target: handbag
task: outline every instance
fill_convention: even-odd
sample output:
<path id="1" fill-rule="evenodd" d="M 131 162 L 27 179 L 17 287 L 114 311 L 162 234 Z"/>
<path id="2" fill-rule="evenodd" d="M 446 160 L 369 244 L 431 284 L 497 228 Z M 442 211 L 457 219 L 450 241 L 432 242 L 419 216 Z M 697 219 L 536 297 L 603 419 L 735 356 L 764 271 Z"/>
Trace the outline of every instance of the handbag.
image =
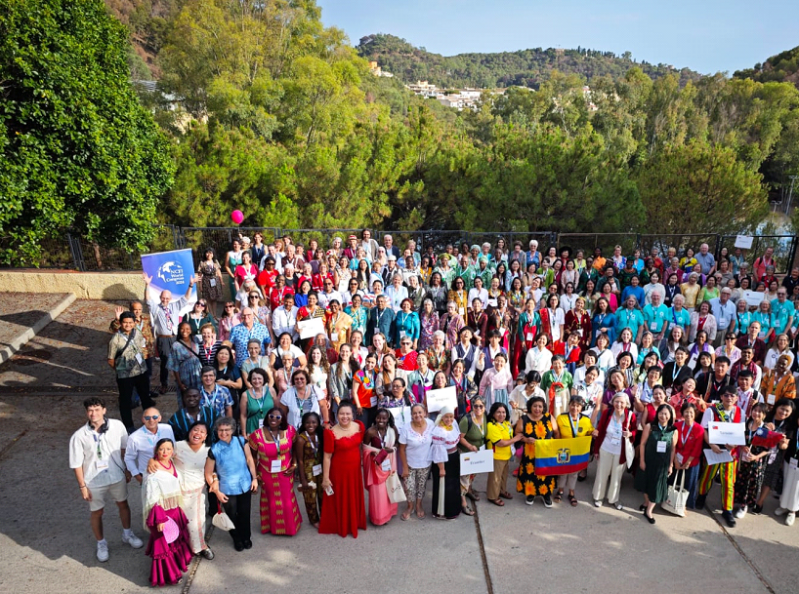
<path id="1" fill-rule="evenodd" d="M 689 493 L 684 486 L 686 470 L 682 470 L 680 480 L 678 485 L 676 478 L 673 485 L 669 485 L 667 499 L 661 504 L 661 508 L 673 514 L 684 518 L 686 514 L 686 506 L 689 495 Z"/>
<path id="2" fill-rule="evenodd" d="M 388 477 L 386 481 L 386 488 L 389 500 L 392 503 L 399 503 L 407 501 L 401 482 L 396 472 L 392 472 Z"/>
<path id="3" fill-rule="evenodd" d="M 631 468 L 634 461 L 635 455 L 635 449 L 630 439 L 622 436 L 622 438 L 624 441 L 625 449 L 626 465 L 628 469 Z M 627 431 L 629 431 L 630 427 L 632 414 L 628 420 Z"/>
<path id="4" fill-rule="evenodd" d="M 226 513 L 222 510 L 221 505 L 218 504 L 218 512 L 214 516 L 212 520 L 212 524 L 216 527 L 220 529 L 225 531 L 229 531 L 235 529 L 235 526 L 232 521 Z"/>

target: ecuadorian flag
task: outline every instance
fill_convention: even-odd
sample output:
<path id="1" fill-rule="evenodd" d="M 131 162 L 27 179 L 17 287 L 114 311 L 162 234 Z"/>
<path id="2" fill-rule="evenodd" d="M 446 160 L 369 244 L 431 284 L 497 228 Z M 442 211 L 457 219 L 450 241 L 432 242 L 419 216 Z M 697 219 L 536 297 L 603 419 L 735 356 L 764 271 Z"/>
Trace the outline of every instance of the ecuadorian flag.
<path id="1" fill-rule="evenodd" d="M 537 440 L 535 444 L 535 473 L 540 476 L 564 475 L 581 471 L 588 466 L 590 454 L 591 436 L 563 439 Z"/>

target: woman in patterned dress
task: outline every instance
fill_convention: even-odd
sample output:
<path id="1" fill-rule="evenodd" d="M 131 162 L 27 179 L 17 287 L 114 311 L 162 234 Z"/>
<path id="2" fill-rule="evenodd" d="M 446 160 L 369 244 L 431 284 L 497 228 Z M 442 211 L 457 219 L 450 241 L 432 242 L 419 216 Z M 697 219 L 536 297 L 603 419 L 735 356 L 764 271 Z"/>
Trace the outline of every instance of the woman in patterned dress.
<path id="1" fill-rule="evenodd" d="M 527 403 L 527 414 L 523 415 L 516 425 L 515 431 L 516 435 L 522 435 L 523 451 L 517 482 L 517 491 L 524 494 L 528 505 L 533 505 L 536 496 L 542 496 L 546 507 L 552 507 L 552 493 L 556 494 L 556 502 L 560 499 L 556 493 L 557 481 L 556 476 L 538 476 L 535 472 L 535 440 L 552 439 L 560 439 L 559 428 L 548 413 L 546 399 L 539 396 L 533 396 Z"/>
<path id="2" fill-rule="evenodd" d="M 309 521 L 314 528 L 319 529 L 320 513 L 322 502 L 322 465 L 324 429 L 322 425 L 321 418 L 316 412 L 308 412 L 303 415 L 299 433 L 294 444 L 294 454 L 299 468 L 300 488 L 302 492 Z"/>
<path id="3" fill-rule="evenodd" d="M 295 535 L 299 529 L 302 520 L 293 488 L 293 476 L 296 466 L 293 450 L 293 443 L 296 433 L 294 427 L 288 425 L 286 417 L 279 408 L 273 408 L 267 412 L 265 425 L 249 435 L 248 441 L 251 448 L 256 453 L 256 473 L 261 484 L 260 503 L 261 531 L 264 535 L 269 532 L 274 535 Z"/>
<path id="4" fill-rule="evenodd" d="M 221 268 L 216 259 L 214 248 L 208 247 L 204 253 L 203 259 L 198 268 L 197 274 L 202 296 L 205 298 L 208 304 L 208 311 L 212 317 L 216 318 L 218 314 L 217 309 L 217 301 L 222 300 L 222 279 Z"/>

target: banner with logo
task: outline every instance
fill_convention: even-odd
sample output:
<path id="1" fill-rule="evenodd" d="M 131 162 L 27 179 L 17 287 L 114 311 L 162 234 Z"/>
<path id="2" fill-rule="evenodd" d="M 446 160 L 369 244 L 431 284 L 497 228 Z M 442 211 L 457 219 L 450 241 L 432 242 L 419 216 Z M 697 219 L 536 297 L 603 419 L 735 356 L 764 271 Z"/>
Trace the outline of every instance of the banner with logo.
<path id="1" fill-rule="evenodd" d="M 577 438 L 537 440 L 535 444 L 535 474 L 539 476 L 564 475 L 581 471 L 588 466 L 590 456 L 591 436 Z"/>
<path id="2" fill-rule="evenodd" d="M 165 290 L 171 291 L 173 298 L 178 299 L 184 295 L 190 283 L 191 276 L 195 273 L 191 248 L 173 251 L 145 254 L 141 256 L 142 268 L 145 274 L 152 278 L 149 299 L 157 299 L 158 294 Z M 190 301 L 196 301 L 196 285 L 190 296 Z"/>

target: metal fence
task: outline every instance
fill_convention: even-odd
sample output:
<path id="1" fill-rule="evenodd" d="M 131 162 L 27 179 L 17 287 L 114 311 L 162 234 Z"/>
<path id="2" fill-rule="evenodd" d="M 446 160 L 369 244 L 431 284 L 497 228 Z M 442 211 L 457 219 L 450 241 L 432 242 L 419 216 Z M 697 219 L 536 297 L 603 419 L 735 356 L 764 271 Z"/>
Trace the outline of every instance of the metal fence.
<path id="1" fill-rule="evenodd" d="M 645 255 L 657 247 L 663 257 L 673 247 L 681 257 L 689 247 L 697 251 L 704 242 L 717 257 L 725 250 L 731 254 L 735 252 L 736 236 L 712 234 L 659 235 L 655 234 L 561 233 L 553 232 L 474 232 L 459 230 L 373 230 L 373 237 L 382 245 L 385 235 L 391 234 L 397 248 L 404 249 L 410 240 L 415 240 L 418 251 L 423 252 L 431 245 L 438 254 L 450 244 L 459 252 L 464 244 L 471 246 L 488 242 L 494 247 L 500 239 L 504 240 L 506 249 L 511 250 L 515 241 L 520 241 L 525 251 L 533 238 L 539 243 L 539 251 L 546 253 L 551 246 L 559 250 L 568 246 L 574 252 L 580 248 L 589 256 L 598 246 L 607 257 L 611 255 L 615 246 L 620 244 L 623 255 L 632 255 L 637 248 Z M 347 237 L 351 234 L 361 237 L 362 229 L 287 229 L 271 227 L 181 227 L 165 225 L 157 228 L 156 236 L 149 246 L 148 252 L 168 251 L 174 249 L 193 248 L 197 263 L 203 250 L 212 246 L 221 262 L 235 238 L 242 236 L 253 238 L 256 233 L 261 233 L 264 243 L 270 244 L 279 237 L 290 236 L 294 242 L 308 248 L 311 240 L 317 241 L 320 248 L 327 249 L 336 237 L 341 238 L 343 247 L 347 246 Z M 40 244 L 41 258 L 37 265 L 42 268 L 71 269 L 82 271 L 141 270 L 140 253 L 123 250 L 115 246 L 104 246 L 70 235 L 63 238 L 49 238 Z M 769 248 L 773 248 L 777 274 L 787 274 L 795 261 L 797 253 L 797 237 L 792 235 L 754 236 L 751 249 L 745 251 L 746 259 L 751 264 Z M 20 262 L 18 266 L 29 266 L 27 262 Z"/>

